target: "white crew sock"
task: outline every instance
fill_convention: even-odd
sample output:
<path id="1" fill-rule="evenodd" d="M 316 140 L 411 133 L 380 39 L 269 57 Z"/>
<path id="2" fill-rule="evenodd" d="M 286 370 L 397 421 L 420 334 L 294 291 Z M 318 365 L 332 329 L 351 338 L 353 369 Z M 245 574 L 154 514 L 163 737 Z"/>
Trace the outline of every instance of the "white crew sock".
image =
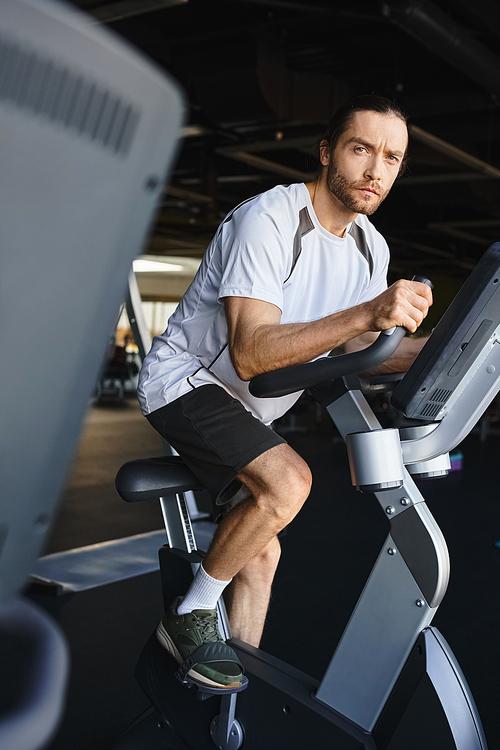
<path id="1" fill-rule="evenodd" d="M 232 581 L 222 581 L 213 578 L 200 566 L 186 595 L 177 608 L 177 614 L 183 615 L 199 609 L 215 609 L 218 600 L 224 589 Z"/>

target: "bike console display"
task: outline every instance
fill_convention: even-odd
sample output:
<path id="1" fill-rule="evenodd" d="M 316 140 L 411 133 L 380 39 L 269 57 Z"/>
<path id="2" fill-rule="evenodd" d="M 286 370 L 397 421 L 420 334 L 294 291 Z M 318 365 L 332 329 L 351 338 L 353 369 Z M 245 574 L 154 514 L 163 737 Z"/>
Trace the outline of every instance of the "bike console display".
<path id="1" fill-rule="evenodd" d="M 410 368 L 393 393 L 391 403 L 408 418 L 439 421 L 447 414 L 447 403 L 454 392 L 473 374 L 474 368 L 480 366 L 482 352 L 488 343 L 495 344 L 493 335 L 500 323 L 500 242 L 495 242 L 486 252 L 472 272 L 433 331 L 429 339 Z"/>

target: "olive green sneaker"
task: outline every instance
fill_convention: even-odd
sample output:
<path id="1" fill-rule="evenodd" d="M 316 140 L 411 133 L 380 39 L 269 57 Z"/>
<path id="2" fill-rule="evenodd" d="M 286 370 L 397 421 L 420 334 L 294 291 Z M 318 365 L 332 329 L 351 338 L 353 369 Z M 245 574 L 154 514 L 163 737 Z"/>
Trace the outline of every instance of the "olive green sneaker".
<path id="1" fill-rule="evenodd" d="M 191 613 L 180 615 L 175 613 L 180 600 L 178 597 L 172 604 L 158 625 L 156 633 L 158 641 L 176 660 L 181 666 L 178 675 L 181 679 L 186 675 L 198 683 L 219 688 L 237 688 L 241 686 L 243 678 L 241 666 L 234 651 L 225 642 L 218 631 L 217 610 L 195 610 Z"/>

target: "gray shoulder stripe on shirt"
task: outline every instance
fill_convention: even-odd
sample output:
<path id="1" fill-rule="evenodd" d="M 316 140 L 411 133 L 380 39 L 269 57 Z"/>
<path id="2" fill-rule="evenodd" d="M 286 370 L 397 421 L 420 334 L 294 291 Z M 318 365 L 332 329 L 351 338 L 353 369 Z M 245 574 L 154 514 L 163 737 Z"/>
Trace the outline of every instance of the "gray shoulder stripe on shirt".
<path id="1" fill-rule="evenodd" d="M 353 221 L 349 230 L 349 233 L 353 238 L 360 253 L 367 261 L 369 268 L 369 274 L 371 279 L 373 272 L 374 263 L 372 254 L 367 244 L 364 230 Z"/>
<path id="2" fill-rule="evenodd" d="M 283 283 L 286 283 L 290 278 L 292 274 L 302 250 L 302 238 L 315 228 L 308 211 L 307 206 L 304 206 L 299 212 L 299 223 L 294 237 L 293 244 L 292 263 L 290 271 L 287 277 Z"/>

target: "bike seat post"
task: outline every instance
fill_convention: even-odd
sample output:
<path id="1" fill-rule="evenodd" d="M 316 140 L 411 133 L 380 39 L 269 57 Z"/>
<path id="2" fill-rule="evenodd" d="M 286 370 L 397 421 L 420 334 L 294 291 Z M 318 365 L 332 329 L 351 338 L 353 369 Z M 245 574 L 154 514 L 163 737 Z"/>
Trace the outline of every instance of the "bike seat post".
<path id="1" fill-rule="evenodd" d="M 196 542 L 186 497 L 184 492 L 159 498 L 163 518 L 166 530 L 169 545 L 171 549 L 178 549 L 188 553 L 195 552 L 197 548 Z"/>

